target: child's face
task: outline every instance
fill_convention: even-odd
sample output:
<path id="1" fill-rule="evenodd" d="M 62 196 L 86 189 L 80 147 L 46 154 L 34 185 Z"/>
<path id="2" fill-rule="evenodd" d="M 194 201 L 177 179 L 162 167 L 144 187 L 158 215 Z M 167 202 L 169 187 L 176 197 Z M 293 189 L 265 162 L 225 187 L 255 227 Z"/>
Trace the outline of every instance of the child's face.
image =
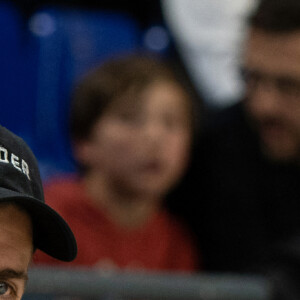
<path id="1" fill-rule="evenodd" d="M 90 148 L 89 168 L 100 172 L 118 189 L 124 189 L 128 192 L 141 193 L 157 196 L 163 196 L 169 189 L 181 176 L 186 166 L 191 142 L 191 119 L 190 108 L 184 92 L 177 84 L 167 81 L 152 83 L 139 95 L 139 99 L 116 100 L 107 110 L 95 125 L 92 136 L 88 143 Z"/>

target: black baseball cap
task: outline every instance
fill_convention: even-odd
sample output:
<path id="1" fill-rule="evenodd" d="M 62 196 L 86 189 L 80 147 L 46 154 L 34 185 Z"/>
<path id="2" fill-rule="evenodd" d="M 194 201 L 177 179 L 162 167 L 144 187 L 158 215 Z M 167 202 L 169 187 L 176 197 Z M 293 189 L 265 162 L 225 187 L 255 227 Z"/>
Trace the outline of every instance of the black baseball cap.
<path id="1" fill-rule="evenodd" d="M 0 203 L 5 202 L 14 203 L 22 207 L 31 216 L 33 227 L 33 241 L 34 247 L 43 251 L 53 257 L 63 261 L 71 261 L 77 256 L 77 245 L 73 233 L 63 218 L 49 206 L 45 203 L 42 184 L 36 158 L 24 140 L 19 137 L 0 125 Z"/>

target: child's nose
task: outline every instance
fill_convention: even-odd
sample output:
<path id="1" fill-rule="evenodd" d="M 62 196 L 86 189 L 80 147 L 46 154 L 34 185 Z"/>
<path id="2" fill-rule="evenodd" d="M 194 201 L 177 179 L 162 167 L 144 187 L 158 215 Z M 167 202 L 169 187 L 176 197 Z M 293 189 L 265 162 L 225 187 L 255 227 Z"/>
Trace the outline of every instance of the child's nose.
<path id="1" fill-rule="evenodd" d="M 146 122 L 144 129 L 144 133 L 145 135 L 148 140 L 157 142 L 162 140 L 164 135 L 163 125 L 158 122 L 148 121 L 150 122 Z"/>

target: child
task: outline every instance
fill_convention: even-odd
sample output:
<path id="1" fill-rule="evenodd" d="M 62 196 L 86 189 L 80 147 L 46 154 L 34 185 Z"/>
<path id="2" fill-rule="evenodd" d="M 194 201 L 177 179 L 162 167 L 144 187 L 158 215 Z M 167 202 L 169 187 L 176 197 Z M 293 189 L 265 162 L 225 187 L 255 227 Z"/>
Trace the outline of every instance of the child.
<path id="1" fill-rule="evenodd" d="M 183 175 L 188 162 L 193 130 L 193 112 L 191 99 L 172 71 L 160 61 L 144 56 L 131 56 L 109 61 L 89 73 L 76 88 L 71 109 L 71 134 L 75 158 L 79 164 L 81 171 L 80 175 L 53 180 L 45 185 L 45 195 L 47 202 L 65 218 L 74 232 L 78 245 L 78 255 L 72 265 L 111 269 L 189 271 L 194 271 L 197 265 L 195 248 L 192 238 L 184 226 L 163 208 L 164 197 Z M 36 263 L 60 263 L 40 253 L 35 258 Z"/>

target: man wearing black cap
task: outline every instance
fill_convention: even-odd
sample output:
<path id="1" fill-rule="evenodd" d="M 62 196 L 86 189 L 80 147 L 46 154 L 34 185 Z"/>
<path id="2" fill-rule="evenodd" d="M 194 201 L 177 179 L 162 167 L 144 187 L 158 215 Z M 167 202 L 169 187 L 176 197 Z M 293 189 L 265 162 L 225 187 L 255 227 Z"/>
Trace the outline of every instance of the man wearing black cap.
<path id="1" fill-rule="evenodd" d="M 34 250 L 37 248 L 58 259 L 65 261 L 71 261 L 76 257 L 77 249 L 76 242 L 72 232 L 66 222 L 55 211 L 45 204 L 42 185 L 36 159 L 29 148 L 22 139 L 18 137 L 0 125 L 0 297 L 7 297 L 10 299 L 21 299 L 24 292 L 27 276 L 27 272 Z"/>

